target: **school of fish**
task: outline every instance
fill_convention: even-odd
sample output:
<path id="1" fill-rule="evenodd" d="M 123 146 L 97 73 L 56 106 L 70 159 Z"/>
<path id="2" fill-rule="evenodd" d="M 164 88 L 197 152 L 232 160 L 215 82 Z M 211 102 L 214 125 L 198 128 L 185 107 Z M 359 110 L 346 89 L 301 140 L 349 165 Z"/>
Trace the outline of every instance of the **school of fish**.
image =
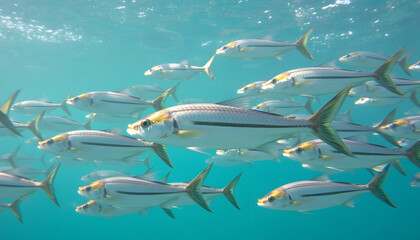
<path id="1" fill-rule="evenodd" d="M 379 52 L 353 52 L 340 57 L 335 61 L 315 67 L 290 69 L 271 78 L 249 83 L 237 90 L 238 97 L 215 103 L 203 103 L 198 100 L 179 102 L 177 91 L 181 82 L 166 90 L 156 86 L 138 85 L 121 90 L 88 92 L 54 103 L 42 100 L 27 100 L 15 103 L 20 90 L 13 93 L 0 108 L 0 136 L 24 138 L 25 130 L 29 130 L 34 137 L 22 142 L 40 149 L 40 157 L 29 156 L 22 153 L 18 145 L 14 151 L 0 155 L 0 210 L 9 209 L 22 224 L 20 205 L 33 193 L 40 189 L 59 207 L 53 185 L 59 169 L 94 163 L 100 169 L 80 178 L 88 184 L 71 190 L 86 198 L 87 202 L 76 207 L 77 212 L 84 215 L 110 218 L 131 214 L 146 215 L 152 207 L 161 208 L 169 217 L 176 218 L 172 210 L 181 206 L 196 204 L 211 212 L 209 202 L 222 194 L 236 209 L 241 209 L 233 193 L 242 175 L 225 177 L 229 180 L 222 189 L 203 185 L 213 165 L 225 166 L 250 165 L 256 162 L 268 160 L 276 162 L 292 160 L 301 163 L 302 167 L 325 174 L 314 179 L 288 183 L 269 192 L 264 196 L 252 196 L 260 207 L 268 209 L 307 212 L 339 205 L 353 207 L 355 199 L 368 191 L 391 207 L 396 207 L 382 189 L 391 166 L 403 175 L 407 176 L 400 159 L 406 159 L 420 168 L 420 116 L 416 115 L 395 119 L 397 108 L 384 117 L 381 122 L 373 126 L 363 126 L 352 121 L 351 112 L 353 107 L 362 106 L 378 107 L 396 105 L 409 98 L 416 108 L 420 107 L 419 93 L 420 81 L 389 76 L 393 68 L 398 63 L 407 76 L 411 76 L 420 69 L 420 62 L 407 66 L 411 52 L 403 55 L 406 49 L 402 48 L 389 57 Z M 250 60 L 273 58 L 281 60 L 287 52 L 299 52 L 306 58 L 315 60 L 306 45 L 314 29 L 310 28 L 297 42 L 275 41 L 269 37 L 237 40 L 223 46 L 202 66 L 193 66 L 187 62 L 159 64 L 145 71 L 144 75 L 151 78 L 172 81 L 192 78 L 204 71 L 212 80 L 216 79 L 210 67 L 220 57 Z M 191 180 L 184 182 L 168 182 L 169 173 L 159 180 L 149 160 L 154 154 L 175 171 L 182 171 L 182 163 L 173 164 L 165 146 L 175 146 L 210 155 L 206 161 L 209 165 Z M 364 185 L 330 181 L 328 174 L 355 170 L 368 169 L 375 177 Z M 121 171 L 101 169 L 105 166 L 131 167 L 143 163 L 148 170 L 137 175 Z M 87 122 L 72 121 L 69 106 L 75 110 L 86 112 Z M 375 144 L 367 138 L 373 134 L 378 135 L 387 141 L 390 147 Z M 313 103 L 328 94 L 335 95 L 315 112 Z M 15 121 L 11 113 L 30 115 L 32 120 L 26 123 Z M 103 124 L 118 124 L 122 128 L 94 129 L 95 122 Z M 368 70 L 359 71 L 337 68 L 336 62 Z M 341 109 L 347 97 L 357 99 L 348 110 Z M 420 187 L 420 172 L 414 176 L 409 184 L 413 187 Z M 165 107 L 168 96 L 180 104 L 170 107 Z M 46 153 L 54 155 L 48 168 L 44 160 Z M 34 161 L 40 161 L 46 170 L 33 169 Z M 59 109 L 66 113 L 66 117 L 50 115 Z M 140 159 L 147 151 L 151 154 Z"/>

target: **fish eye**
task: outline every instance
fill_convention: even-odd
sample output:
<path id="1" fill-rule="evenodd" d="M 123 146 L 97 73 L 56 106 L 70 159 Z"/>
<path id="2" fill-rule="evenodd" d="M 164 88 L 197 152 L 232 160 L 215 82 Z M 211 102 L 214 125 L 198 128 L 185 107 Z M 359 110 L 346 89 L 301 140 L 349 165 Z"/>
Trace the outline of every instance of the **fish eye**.
<path id="1" fill-rule="evenodd" d="M 396 129 L 398 126 L 398 125 L 394 123 L 390 125 L 391 130 L 392 129 Z"/>
<path id="2" fill-rule="evenodd" d="M 267 201 L 271 203 L 272 202 L 276 199 L 275 198 L 274 196 L 271 196 L 267 198 Z"/>
<path id="3" fill-rule="evenodd" d="M 87 186 L 85 190 L 88 192 L 90 192 L 92 190 L 92 186 Z"/>
<path id="4" fill-rule="evenodd" d="M 246 91 L 248 90 L 248 87 L 244 87 L 243 90 Z"/>
<path id="5" fill-rule="evenodd" d="M 47 145 L 50 145 L 54 143 L 54 140 L 52 139 L 48 139 L 46 142 Z"/>
<path id="6" fill-rule="evenodd" d="M 295 150 L 295 152 L 299 154 L 303 152 L 303 148 L 299 147 L 298 146 Z"/>
<path id="7" fill-rule="evenodd" d="M 144 120 L 142 123 L 141 121 L 141 126 L 142 128 L 146 128 L 150 126 L 151 125 L 151 121 L 148 119 Z"/>

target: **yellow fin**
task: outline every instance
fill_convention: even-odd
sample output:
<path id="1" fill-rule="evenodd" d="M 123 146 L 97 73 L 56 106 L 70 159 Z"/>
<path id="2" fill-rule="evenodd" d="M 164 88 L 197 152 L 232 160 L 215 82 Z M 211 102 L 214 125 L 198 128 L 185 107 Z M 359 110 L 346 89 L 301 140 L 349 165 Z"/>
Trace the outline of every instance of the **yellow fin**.
<path id="1" fill-rule="evenodd" d="M 297 82 L 293 85 L 297 87 L 302 87 L 312 84 L 312 81 L 306 81 L 302 82 Z"/>
<path id="2" fill-rule="evenodd" d="M 251 51 L 253 48 L 240 48 L 240 51 L 243 52 Z"/>
<path id="3" fill-rule="evenodd" d="M 179 136 L 183 138 L 193 138 L 200 134 L 200 133 L 204 131 L 201 130 L 179 130 L 175 133 Z"/>
<path id="4" fill-rule="evenodd" d="M 162 73 L 168 73 L 173 72 L 173 70 L 162 70 Z"/>
<path id="5" fill-rule="evenodd" d="M 340 156 L 334 156 L 326 155 L 322 155 L 319 157 L 323 160 L 330 161 L 330 160 L 334 160 L 340 158 Z"/>
<path id="6" fill-rule="evenodd" d="M 292 204 L 294 206 L 300 206 L 306 203 L 308 201 L 302 200 L 300 201 L 293 201 Z"/>

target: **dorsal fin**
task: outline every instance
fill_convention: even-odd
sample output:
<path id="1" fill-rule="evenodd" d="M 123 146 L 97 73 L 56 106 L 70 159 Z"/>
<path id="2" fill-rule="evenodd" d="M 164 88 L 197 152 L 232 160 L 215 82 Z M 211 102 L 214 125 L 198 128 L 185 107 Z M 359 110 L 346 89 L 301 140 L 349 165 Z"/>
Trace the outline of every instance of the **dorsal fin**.
<path id="1" fill-rule="evenodd" d="M 316 177 L 310 180 L 313 181 L 330 181 L 329 176 L 328 178 L 328 174 L 323 174 L 321 175 Z"/>
<path id="2" fill-rule="evenodd" d="M 273 39 L 273 38 L 272 34 L 268 34 L 270 35 L 266 35 L 258 39 L 264 40 L 268 40 L 272 41 Z"/>
<path id="3" fill-rule="evenodd" d="M 184 60 L 178 63 L 184 65 L 189 65 L 189 64 L 188 60 Z"/>

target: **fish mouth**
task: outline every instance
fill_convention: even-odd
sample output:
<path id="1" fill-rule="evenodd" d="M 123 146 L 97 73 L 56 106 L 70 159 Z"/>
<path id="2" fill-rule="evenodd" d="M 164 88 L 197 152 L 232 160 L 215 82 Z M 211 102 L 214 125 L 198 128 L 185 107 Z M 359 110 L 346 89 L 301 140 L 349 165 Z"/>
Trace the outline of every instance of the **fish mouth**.
<path id="1" fill-rule="evenodd" d="M 146 76 L 150 76 L 151 75 L 151 71 L 147 70 L 149 71 L 147 71 L 143 74 Z"/>
<path id="2" fill-rule="evenodd" d="M 141 137 L 142 135 L 136 130 L 131 126 L 129 125 L 126 131 L 129 135 L 136 137 Z"/>
<path id="3" fill-rule="evenodd" d="M 261 87 L 261 89 L 265 90 L 269 89 L 273 89 L 274 88 L 274 84 L 270 83 L 264 83 Z"/>
<path id="4" fill-rule="evenodd" d="M 265 203 L 260 199 L 258 199 L 257 205 L 261 207 L 265 207 Z"/>
<path id="5" fill-rule="evenodd" d="M 217 55 L 220 55 L 225 53 L 226 52 L 222 49 L 217 49 L 216 52 Z"/>
<path id="6" fill-rule="evenodd" d="M 343 62 L 341 61 L 345 61 L 345 57 L 343 57 L 345 56 L 341 57 L 340 56 L 339 61 Z"/>
<path id="7" fill-rule="evenodd" d="M 237 94 L 244 94 L 244 90 L 240 89 L 238 91 L 237 89 Z"/>
<path id="8" fill-rule="evenodd" d="M 73 105 L 74 104 L 74 100 L 72 99 L 67 99 L 66 102 L 66 104 Z"/>
<path id="9" fill-rule="evenodd" d="M 282 155 L 285 157 L 290 158 L 291 158 L 292 155 L 291 155 L 289 151 L 285 150 L 284 151 Z"/>

